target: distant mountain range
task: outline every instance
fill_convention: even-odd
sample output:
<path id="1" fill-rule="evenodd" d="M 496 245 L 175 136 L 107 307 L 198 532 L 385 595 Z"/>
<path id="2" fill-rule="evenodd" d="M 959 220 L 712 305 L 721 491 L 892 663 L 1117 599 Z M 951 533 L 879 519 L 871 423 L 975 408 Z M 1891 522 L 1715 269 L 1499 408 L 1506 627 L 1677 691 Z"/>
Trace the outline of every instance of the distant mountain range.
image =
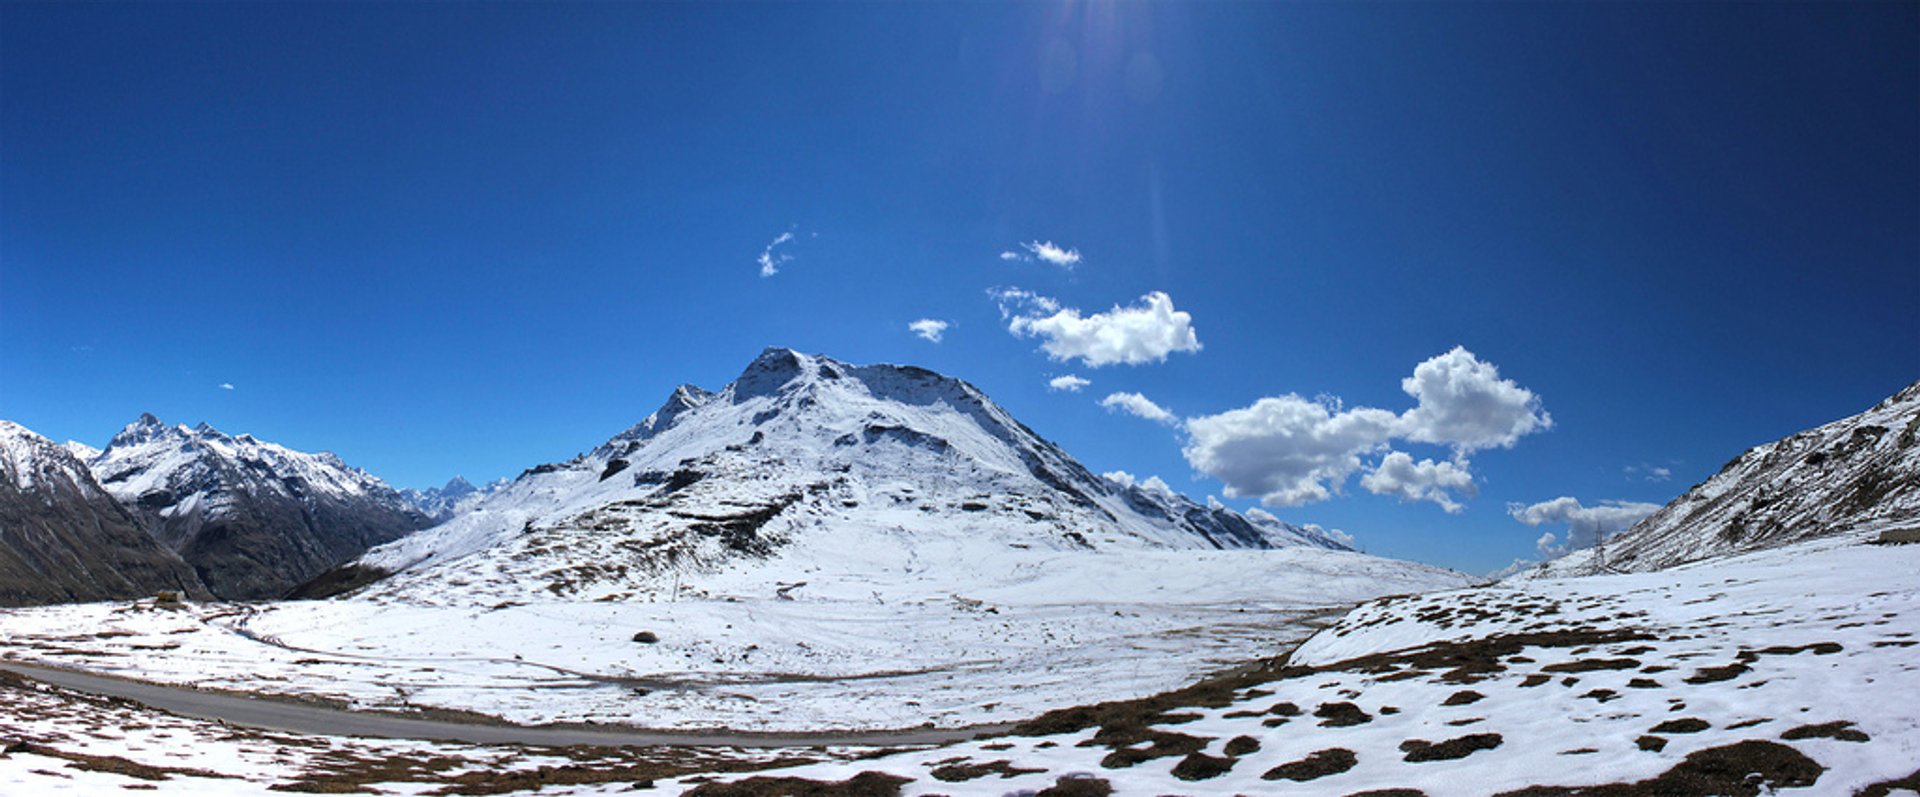
<path id="1" fill-rule="evenodd" d="M 1101 551 L 1306 547 L 1350 551 L 1343 535 L 1177 495 L 1161 486 L 1097 476 L 964 381 L 907 365 L 859 365 L 773 347 L 718 392 L 682 385 L 655 413 L 588 452 L 481 488 L 457 477 L 438 489 L 400 491 L 329 453 L 306 453 L 207 426 L 170 425 L 144 414 L 99 450 L 77 443 L 61 444 L 0 420 L 0 605 L 119 599 L 167 591 L 240 600 L 341 594 L 438 602 L 493 601 L 527 598 L 646 599 L 754 582 L 800 584 L 813 573 L 895 568 L 964 586 L 970 565 L 992 550 Z M 1920 382 L 1862 414 L 1747 451 L 1717 474 L 1595 551 L 1577 551 L 1521 577 L 1651 569 L 1859 529 L 1920 525 Z"/>
<path id="2" fill-rule="evenodd" d="M 1699 560 L 1779 546 L 1811 538 L 1890 529 L 1920 529 L 1920 382 L 1914 383 L 1865 412 L 1750 449 L 1726 464 L 1719 472 L 1597 548 L 1579 550 L 1520 574 L 1526 578 L 1657 570 Z"/>

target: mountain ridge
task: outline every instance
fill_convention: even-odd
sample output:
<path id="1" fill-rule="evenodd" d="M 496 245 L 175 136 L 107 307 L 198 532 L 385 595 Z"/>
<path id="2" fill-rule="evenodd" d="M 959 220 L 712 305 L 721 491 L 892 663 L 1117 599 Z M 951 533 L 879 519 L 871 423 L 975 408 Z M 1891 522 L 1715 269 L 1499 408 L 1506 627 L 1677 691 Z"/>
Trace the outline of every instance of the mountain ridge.
<path id="1" fill-rule="evenodd" d="M 539 582 L 555 594 L 627 595 L 656 592 L 655 576 L 727 569 L 829 533 L 893 540 L 901 535 L 984 540 L 1048 550 L 1315 547 L 1347 551 L 1347 544 L 1317 528 L 1303 527 L 1097 476 L 965 381 L 912 365 L 858 365 L 770 346 L 719 392 L 683 384 L 645 419 L 570 460 L 530 468 L 514 481 L 443 525 L 367 552 L 355 566 L 410 576 L 367 591 L 379 595 L 426 592 L 400 583 L 416 582 L 427 569 L 469 584 L 487 580 L 508 593 L 525 590 L 503 574 Z"/>
<path id="2" fill-rule="evenodd" d="M 0 606 L 150 597 L 164 591 L 192 598 L 207 598 L 211 594 L 187 562 L 149 537 L 136 517 L 97 483 L 87 465 L 74 455 L 71 444 L 59 444 L 11 421 L 0 420 Z"/>
<path id="3" fill-rule="evenodd" d="M 1583 549 L 1516 574 L 1520 579 L 1615 572 L 1641 572 L 1824 537 L 1897 528 L 1920 528 L 1920 384 L 1918 380 L 1863 412 L 1747 449 L 1714 474 L 1629 528 L 1606 539 L 1600 547 Z"/>
<path id="4" fill-rule="evenodd" d="M 144 413 L 114 436 L 89 467 L 103 488 L 142 520 L 152 537 L 191 563 L 213 593 L 228 599 L 278 598 L 301 582 L 380 543 L 391 541 L 430 524 L 430 520 L 377 477 L 351 466 L 331 452 L 305 453 L 246 435 L 229 435 L 207 424 L 169 426 L 150 413 Z"/>

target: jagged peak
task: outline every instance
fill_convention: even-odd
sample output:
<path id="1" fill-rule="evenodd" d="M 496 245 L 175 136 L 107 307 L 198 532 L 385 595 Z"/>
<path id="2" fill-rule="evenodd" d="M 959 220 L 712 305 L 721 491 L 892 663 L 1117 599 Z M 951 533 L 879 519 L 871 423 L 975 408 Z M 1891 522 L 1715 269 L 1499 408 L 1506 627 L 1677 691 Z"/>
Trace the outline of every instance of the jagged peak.
<path id="1" fill-rule="evenodd" d="M 183 426 L 171 428 L 150 412 L 143 412 L 139 417 L 125 427 L 111 439 L 106 449 L 111 450 L 115 448 L 142 444 L 163 437 L 179 434 L 185 434 L 189 431 Z"/>

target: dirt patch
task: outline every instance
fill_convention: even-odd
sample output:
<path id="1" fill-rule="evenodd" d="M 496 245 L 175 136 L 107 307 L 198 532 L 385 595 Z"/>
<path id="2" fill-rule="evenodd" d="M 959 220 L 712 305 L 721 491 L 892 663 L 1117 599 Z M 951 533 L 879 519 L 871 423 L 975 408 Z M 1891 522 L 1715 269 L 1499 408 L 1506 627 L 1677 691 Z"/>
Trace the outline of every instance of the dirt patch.
<path id="1" fill-rule="evenodd" d="M 1601 688 L 1592 690 L 1579 696 L 1584 699 L 1592 699 L 1603 704 L 1614 700 L 1619 699 L 1620 695 L 1614 690 Z"/>
<path id="2" fill-rule="evenodd" d="M 1854 723 L 1850 721 L 1837 721 L 1822 724 L 1806 725 L 1794 728 L 1783 733 L 1781 738 L 1788 740 L 1797 740 L 1819 738 L 1827 738 L 1843 741 L 1864 743 L 1870 741 L 1870 736 L 1852 727 Z"/>
<path id="3" fill-rule="evenodd" d="M 1322 703 L 1312 714 L 1322 720 L 1319 724 L 1324 727 L 1346 727 L 1363 724 L 1371 721 L 1372 717 L 1353 703 L 1347 702 Z"/>
<path id="4" fill-rule="evenodd" d="M 1920 770 L 1916 770 L 1913 774 L 1898 778 L 1870 784 L 1855 792 L 1853 797 L 1887 797 L 1897 790 L 1912 791 L 1920 792 Z"/>
<path id="5" fill-rule="evenodd" d="M 105 772 L 148 781 L 163 781 L 179 775 L 218 779 L 226 779 L 230 776 L 205 770 L 147 765 L 116 756 L 100 756 L 59 750 L 46 745 L 27 742 L 17 742 L 6 745 L 5 753 L 24 753 L 67 760 L 70 768 L 86 771 Z"/>
<path id="6" fill-rule="evenodd" d="M 1669 742 L 1663 737 L 1642 735 L 1635 740 L 1636 745 L 1640 750 L 1648 752 L 1661 752 Z"/>
<path id="7" fill-rule="evenodd" d="M 1653 679 L 1643 678 L 1632 678 L 1627 685 L 1630 688 L 1639 688 L 1643 689 L 1654 688 L 1662 688 L 1662 684 Z"/>
<path id="8" fill-rule="evenodd" d="M 1425 793 L 1417 789 L 1405 788 L 1389 788 L 1350 793 L 1344 797 L 1427 797 Z"/>
<path id="9" fill-rule="evenodd" d="M 1648 733 L 1657 734 L 1663 733 L 1672 734 L 1696 733 L 1709 729 L 1712 724 L 1697 718 L 1681 718 L 1664 721 L 1649 729 Z"/>
<path id="10" fill-rule="evenodd" d="M 1054 785 L 1038 792 L 1035 797 L 1110 797 L 1114 791 L 1111 783 L 1107 780 L 1084 775 L 1068 775 L 1058 779 Z"/>
<path id="11" fill-rule="evenodd" d="M 685 793 L 686 797 L 897 797 L 901 792 L 901 787 L 912 779 L 880 772 L 866 771 L 844 781 L 828 782 L 789 777 L 772 777 L 758 776 L 731 783 L 710 783 L 702 784 Z"/>
<path id="12" fill-rule="evenodd" d="M 1343 748 L 1330 748 L 1313 752 L 1305 758 L 1274 767 L 1261 775 L 1263 780 L 1289 780 L 1303 782 L 1345 772 L 1357 765 L 1357 756 L 1353 751 Z"/>
<path id="13" fill-rule="evenodd" d="M 1223 752 L 1230 757 L 1239 757 L 1261 750 L 1261 743 L 1252 736 L 1241 735 L 1230 739 L 1223 747 Z"/>
<path id="14" fill-rule="evenodd" d="M 1614 658 L 1610 659 L 1583 659 L 1544 666 L 1542 671 L 1557 673 L 1569 673 L 1634 669 L 1641 666 L 1641 662 L 1631 658 Z"/>
<path id="15" fill-rule="evenodd" d="M 999 760 L 990 762 L 975 764 L 966 764 L 954 763 L 934 768 L 930 773 L 933 778 L 945 782 L 962 782 L 981 778 L 991 775 L 998 775 L 1004 779 L 1026 774 L 1037 774 L 1047 771 L 1043 768 L 1029 769 L 1015 767 L 1010 760 Z"/>
<path id="16" fill-rule="evenodd" d="M 1695 674 L 1684 679 L 1685 683 L 1697 685 L 1731 680 L 1752 669 L 1745 664 L 1736 663 L 1724 666 L 1701 668 Z"/>
<path id="17" fill-rule="evenodd" d="M 1184 758 L 1172 768 L 1171 773 L 1175 778 L 1185 781 L 1196 781 L 1214 778 L 1226 773 L 1231 770 L 1235 763 L 1234 758 L 1210 756 L 1200 753 L 1192 753 Z"/>
<path id="18" fill-rule="evenodd" d="M 1460 759 L 1480 750 L 1497 749 L 1504 741 L 1499 733 L 1481 733 L 1463 736 L 1436 743 L 1416 739 L 1408 740 L 1400 745 L 1400 750 L 1406 753 L 1404 760 L 1412 763 Z"/>
<path id="19" fill-rule="evenodd" d="M 1462 690 L 1454 693 L 1441 702 L 1441 706 L 1455 706 L 1471 704 L 1485 698 L 1484 694 L 1471 690 Z"/>
<path id="20" fill-rule="evenodd" d="M 1135 731 L 1127 730 L 1111 732 L 1103 728 L 1086 746 L 1106 745 L 1114 750 L 1101 760 L 1101 766 L 1109 769 L 1128 768 L 1143 762 L 1159 758 L 1194 754 L 1205 748 L 1212 737 L 1200 737 L 1184 734 L 1149 730 Z M 1145 748 L 1134 747 L 1141 742 L 1148 742 Z"/>
<path id="21" fill-rule="evenodd" d="M 1551 680 L 1551 676 L 1540 674 L 1530 674 L 1525 677 L 1519 686 L 1524 688 L 1541 686 L 1545 684 Z"/>
<path id="22" fill-rule="evenodd" d="M 1787 745 L 1761 740 L 1749 740 L 1698 751 L 1656 778 L 1636 782 L 1577 787 L 1538 786 L 1502 793 L 1500 797 L 1640 797 L 1646 795 L 1661 795 L 1665 797 L 1752 797 L 1780 789 L 1813 786 L 1825 768 Z"/>

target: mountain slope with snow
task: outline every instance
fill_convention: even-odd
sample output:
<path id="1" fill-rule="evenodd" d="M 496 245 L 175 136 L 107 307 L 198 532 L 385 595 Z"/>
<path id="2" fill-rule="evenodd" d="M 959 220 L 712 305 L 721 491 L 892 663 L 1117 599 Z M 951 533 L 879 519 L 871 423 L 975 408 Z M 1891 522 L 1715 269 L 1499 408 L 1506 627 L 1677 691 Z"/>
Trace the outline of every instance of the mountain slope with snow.
<path id="1" fill-rule="evenodd" d="M 75 457 L 71 450 L 10 421 L 0 421 L 0 606 L 136 598 L 167 590 L 198 597 L 208 593 L 189 565 L 146 535 L 136 518 L 98 485 L 85 464 Z"/>
<path id="2" fill-rule="evenodd" d="M 106 490 L 143 520 L 153 537 L 185 559 L 216 594 L 229 599 L 278 598 L 295 585 L 378 544 L 394 540 L 430 522 L 380 479 L 350 466 L 331 453 L 307 454 L 243 435 L 229 436 L 204 423 L 197 427 L 167 426 L 148 413 L 121 431 L 91 464 L 92 473 Z"/>
<path id="3" fill-rule="evenodd" d="M 1776 547 L 1808 539 L 1846 534 L 1861 528 L 1920 528 L 1920 382 L 1914 383 L 1865 412 L 1753 448 L 1726 464 L 1721 471 L 1623 532 L 1605 541 L 1603 549 L 1584 549 L 1520 574 L 1522 579 L 1608 572 L 1646 572 L 1699 560 Z"/>
<path id="4" fill-rule="evenodd" d="M 717 393 L 683 385 L 657 412 L 593 450 L 566 462 L 534 468 L 447 523 L 369 552 L 356 564 L 365 571 L 396 574 L 368 590 L 370 595 L 435 601 L 551 597 L 629 599 L 767 580 L 768 573 L 819 583 L 806 572 L 869 573 L 915 567 L 931 576 L 965 576 L 968 563 L 998 550 L 1101 551 L 1172 549 L 1257 549 L 1297 546 L 1344 550 L 1346 546 L 1328 534 L 1142 487 L 1098 477 L 965 382 L 911 366 L 858 366 L 777 348 L 764 351 L 735 381 Z"/>

